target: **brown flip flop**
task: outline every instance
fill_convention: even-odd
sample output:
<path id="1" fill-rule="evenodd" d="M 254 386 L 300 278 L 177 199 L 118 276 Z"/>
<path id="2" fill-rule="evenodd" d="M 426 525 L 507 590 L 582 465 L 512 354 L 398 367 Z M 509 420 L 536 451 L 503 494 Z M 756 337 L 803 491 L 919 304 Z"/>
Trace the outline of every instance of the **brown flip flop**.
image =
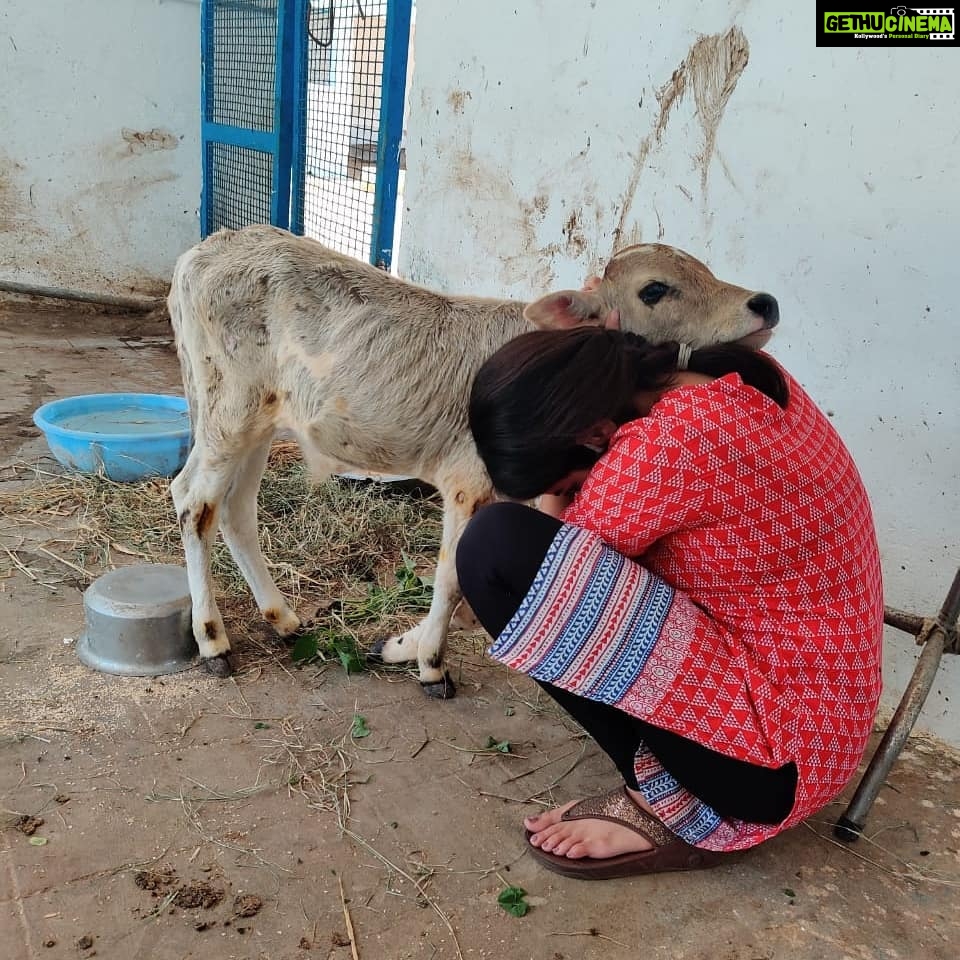
<path id="1" fill-rule="evenodd" d="M 674 834 L 661 822 L 637 806 L 631 799 L 623 786 L 602 796 L 580 801 L 561 816 L 562 821 L 586 819 L 606 820 L 629 828 L 653 844 L 653 849 L 624 854 L 608 858 L 585 858 L 575 859 L 550 853 L 530 844 L 531 831 L 525 831 L 530 854 L 546 868 L 564 876 L 581 879 L 608 879 L 663 872 L 708 868 L 720 864 L 728 855 L 698 848 L 687 843 Z"/>

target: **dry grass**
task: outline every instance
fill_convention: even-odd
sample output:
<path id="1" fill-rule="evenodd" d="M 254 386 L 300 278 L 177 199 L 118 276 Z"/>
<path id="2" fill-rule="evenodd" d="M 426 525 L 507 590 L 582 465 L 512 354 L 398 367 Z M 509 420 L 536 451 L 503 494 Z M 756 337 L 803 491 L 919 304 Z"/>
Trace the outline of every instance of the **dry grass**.
<path id="1" fill-rule="evenodd" d="M 276 445 L 260 491 L 260 542 L 279 587 L 294 604 L 366 595 L 370 584 L 392 585 L 395 571 L 406 564 L 421 573 L 433 569 L 440 538 L 441 518 L 438 499 L 400 494 L 388 485 L 332 480 L 314 485 L 288 443 Z M 78 578 L 81 587 L 109 568 L 133 562 L 183 563 L 178 525 L 169 494 L 169 481 L 160 479 L 131 484 L 114 483 L 104 478 L 61 474 L 26 463 L 5 479 L 14 481 L 15 489 L 0 492 L 2 563 L 39 575 L 58 560 L 60 572 Z M 218 542 L 214 552 L 213 567 L 223 601 L 249 597 L 248 591 L 225 546 Z"/>

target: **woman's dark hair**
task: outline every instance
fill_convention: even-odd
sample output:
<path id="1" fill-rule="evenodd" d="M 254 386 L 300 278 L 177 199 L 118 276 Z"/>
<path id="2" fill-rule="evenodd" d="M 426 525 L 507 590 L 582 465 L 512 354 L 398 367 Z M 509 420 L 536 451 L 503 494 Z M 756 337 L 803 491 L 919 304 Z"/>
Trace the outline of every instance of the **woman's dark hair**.
<path id="1" fill-rule="evenodd" d="M 468 419 L 480 455 L 498 492 L 514 499 L 533 499 L 551 488 L 571 471 L 590 468 L 601 454 L 583 444 L 583 438 L 596 424 L 608 419 L 619 425 L 637 418 L 636 393 L 667 388 L 676 376 L 679 343 L 653 345 L 634 334 L 592 326 L 559 331 L 533 331 L 509 341 L 480 368 L 472 385 Z M 789 391 L 780 369 L 766 356 L 740 344 L 721 344 L 693 350 L 687 367 L 689 371 L 715 377 L 737 372 L 745 382 L 786 408 Z"/>

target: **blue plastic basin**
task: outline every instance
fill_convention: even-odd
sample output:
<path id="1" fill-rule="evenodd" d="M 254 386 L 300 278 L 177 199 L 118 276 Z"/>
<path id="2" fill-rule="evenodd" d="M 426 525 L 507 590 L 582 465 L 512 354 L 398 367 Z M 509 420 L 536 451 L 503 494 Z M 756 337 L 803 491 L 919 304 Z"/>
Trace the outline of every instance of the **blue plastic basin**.
<path id="1" fill-rule="evenodd" d="M 132 393 L 113 393 L 75 396 L 46 403 L 33 414 L 34 423 L 43 433 L 54 457 L 66 468 L 89 474 L 102 473 L 112 480 L 128 483 L 150 477 L 171 477 L 183 467 L 190 449 L 191 432 L 186 400 L 176 396 Z"/>

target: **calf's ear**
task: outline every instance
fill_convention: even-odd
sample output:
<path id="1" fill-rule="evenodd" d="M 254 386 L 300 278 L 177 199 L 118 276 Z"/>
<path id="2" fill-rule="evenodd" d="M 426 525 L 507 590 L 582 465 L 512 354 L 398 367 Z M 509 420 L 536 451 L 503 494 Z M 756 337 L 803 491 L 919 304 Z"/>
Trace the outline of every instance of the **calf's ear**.
<path id="1" fill-rule="evenodd" d="M 606 311 L 599 297 L 586 291 L 563 290 L 549 294 L 527 305 L 524 311 L 524 317 L 540 329 L 565 329 L 587 324 L 599 325 L 604 323 Z"/>

